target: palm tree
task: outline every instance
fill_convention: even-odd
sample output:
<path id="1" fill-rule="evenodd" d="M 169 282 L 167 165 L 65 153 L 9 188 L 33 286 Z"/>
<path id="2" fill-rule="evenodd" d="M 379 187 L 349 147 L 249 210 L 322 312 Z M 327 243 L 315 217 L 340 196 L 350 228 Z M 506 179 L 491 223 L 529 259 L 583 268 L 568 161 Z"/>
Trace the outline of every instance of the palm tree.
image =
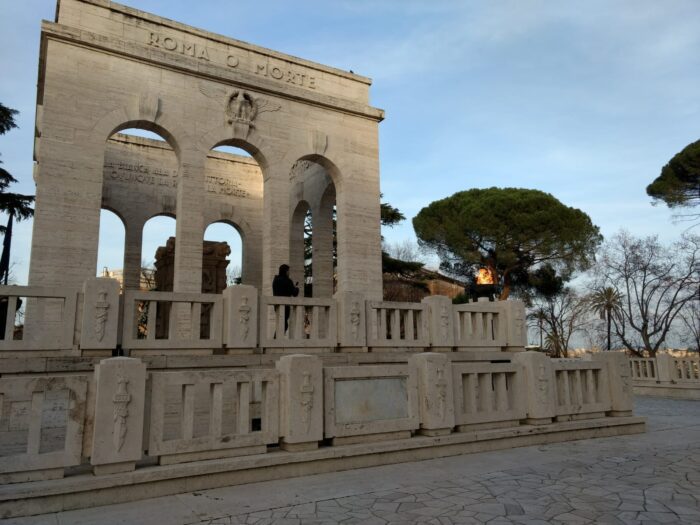
<path id="1" fill-rule="evenodd" d="M 2 257 L 0 257 L 0 278 L 4 278 L 4 284 L 7 284 L 7 275 L 9 271 L 10 241 L 11 237 L 13 220 L 19 221 L 32 217 L 34 212 L 31 206 L 34 201 L 34 196 L 11 193 L 6 191 L 11 183 L 16 183 L 17 181 L 8 171 L 0 167 L 0 211 L 9 214 L 7 226 L 0 226 L 0 234 L 4 235 L 3 250 Z M 10 108 L 9 108 L 0 103 L 0 135 L 4 134 L 8 131 L 17 127 L 14 118 L 18 111 Z"/>
<path id="2" fill-rule="evenodd" d="M 607 350 L 611 351 L 611 327 L 612 315 L 620 310 L 622 297 L 618 290 L 609 286 L 596 289 L 591 295 L 589 299 L 589 303 L 593 311 L 606 321 L 607 325 Z"/>

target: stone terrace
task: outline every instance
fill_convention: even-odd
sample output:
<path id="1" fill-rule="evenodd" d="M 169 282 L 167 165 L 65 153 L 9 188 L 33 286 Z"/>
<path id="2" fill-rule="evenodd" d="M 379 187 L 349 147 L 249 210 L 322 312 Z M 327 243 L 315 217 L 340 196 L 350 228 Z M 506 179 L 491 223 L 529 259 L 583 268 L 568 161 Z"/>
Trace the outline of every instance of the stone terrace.
<path id="1" fill-rule="evenodd" d="M 635 413 L 648 417 L 648 433 L 513 449 L 425 461 L 216 489 L 111 506 L 2 521 L 2 525 L 125 524 L 152 523 L 217 525 L 222 524 L 344 524 L 425 523 L 445 525 L 456 523 L 620 523 L 700 523 L 700 402 L 637 397 Z"/>

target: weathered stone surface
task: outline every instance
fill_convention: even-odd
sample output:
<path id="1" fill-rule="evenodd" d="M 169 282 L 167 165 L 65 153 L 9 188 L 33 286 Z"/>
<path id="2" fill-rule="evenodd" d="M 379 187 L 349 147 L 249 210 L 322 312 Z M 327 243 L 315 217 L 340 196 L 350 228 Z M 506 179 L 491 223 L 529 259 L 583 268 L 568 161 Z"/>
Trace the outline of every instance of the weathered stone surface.
<path id="1" fill-rule="evenodd" d="M 106 278 L 90 278 L 83 283 L 83 298 L 82 327 L 80 335 L 80 349 L 113 349 L 117 346 L 120 311 L 119 306 L 119 284 L 117 280 Z"/>
<path id="2" fill-rule="evenodd" d="M 177 217 L 174 292 L 201 292 L 202 233 L 211 222 L 222 221 L 236 226 L 242 234 L 245 248 L 243 282 L 260 286 L 267 296 L 280 263 L 291 263 L 290 234 L 296 210 L 303 201 L 312 209 L 315 232 L 315 295 L 329 297 L 332 290 L 332 244 L 330 220 L 334 203 L 338 211 L 337 290 L 361 292 L 371 299 L 381 298 L 381 255 L 379 221 L 378 128 L 384 112 L 368 106 L 370 79 L 185 26 L 132 8 L 89 0 L 62 0 L 55 21 L 42 23 L 40 105 L 37 121 L 36 174 L 37 190 L 30 277 L 31 285 L 80 285 L 95 272 L 100 207 L 116 209 L 126 224 L 126 288 L 134 287 L 140 252 L 140 230 L 148 217 L 160 212 Z M 132 126 L 151 130 L 164 138 L 167 144 L 113 137 L 114 133 Z M 233 144 L 251 152 L 256 162 L 210 152 L 220 144 Z M 236 181 L 231 180 L 231 164 L 244 176 Z M 301 281 L 299 263 L 291 274 Z"/>
<path id="3" fill-rule="evenodd" d="M 280 374 L 280 435 L 283 441 L 283 447 L 287 444 L 294 444 L 310 442 L 317 442 L 323 439 L 323 379 L 322 362 L 317 356 L 303 355 L 288 355 L 280 358 L 277 362 L 276 367 Z"/>
<path id="4" fill-rule="evenodd" d="M 417 378 L 420 413 L 420 423 L 421 429 L 431 430 L 438 429 L 452 429 L 455 425 L 454 400 L 454 393 L 452 381 L 451 365 L 446 355 L 435 353 L 421 353 L 411 357 L 409 365 Z"/>
<path id="5" fill-rule="evenodd" d="M 95 378 L 96 390 L 91 461 L 92 466 L 100 466 L 103 472 L 110 471 L 104 466 L 116 464 L 112 469 L 123 470 L 133 470 L 135 461 L 141 459 L 143 452 L 143 436 L 146 380 L 146 364 L 135 358 L 118 357 L 103 360 L 95 366 Z"/>

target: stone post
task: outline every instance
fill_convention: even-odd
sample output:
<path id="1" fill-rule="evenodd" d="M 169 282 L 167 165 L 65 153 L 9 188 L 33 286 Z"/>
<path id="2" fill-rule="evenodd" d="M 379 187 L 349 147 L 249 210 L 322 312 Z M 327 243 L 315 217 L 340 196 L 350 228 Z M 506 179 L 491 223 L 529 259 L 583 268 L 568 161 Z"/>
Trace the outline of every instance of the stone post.
<path id="1" fill-rule="evenodd" d="M 146 364 L 135 358 L 117 357 L 103 360 L 95 366 L 94 373 L 96 392 L 92 449 L 90 461 L 95 475 L 108 474 L 134 470 L 136 461 L 142 458 L 146 373 Z"/>
<path id="2" fill-rule="evenodd" d="M 196 150 L 183 150 L 180 155 L 180 167 L 178 175 L 176 236 L 174 270 L 173 291 L 201 293 L 202 281 L 202 255 L 204 226 L 201 208 L 204 201 L 205 193 L 204 175 L 206 154 Z M 177 315 L 178 322 L 191 323 L 188 316 L 182 315 Z M 189 324 L 185 331 L 189 332 Z"/>
<path id="3" fill-rule="evenodd" d="M 224 308 L 224 342 L 227 348 L 256 348 L 258 340 L 258 293 L 256 287 L 245 285 L 238 285 L 225 288 L 223 292 Z"/>
<path id="4" fill-rule="evenodd" d="M 276 363 L 276 367 L 280 374 L 280 424 L 281 448 L 290 451 L 310 450 L 318 447 L 318 441 L 323 440 L 323 367 L 322 362 L 317 356 L 298 354 L 282 356 Z"/>
<path id="5" fill-rule="evenodd" d="M 263 195 L 262 246 L 262 284 L 261 295 L 272 296 L 272 282 L 281 264 L 290 264 L 290 212 L 289 193 L 290 189 L 289 176 L 290 166 L 276 164 L 267 167 L 265 171 L 265 178 Z M 293 269 L 293 275 L 299 269 Z"/>
<path id="6" fill-rule="evenodd" d="M 662 353 L 658 353 L 655 358 L 656 374 L 656 381 L 662 383 L 675 383 L 675 379 L 677 378 L 673 357 L 668 354 Z"/>
<path id="7" fill-rule="evenodd" d="M 84 293 L 80 342 L 80 350 L 112 350 L 116 348 L 118 341 L 118 335 L 120 311 L 119 296 L 119 283 L 116 279 L 92 277 L 83 282 L 83 295 Z"/>
<path id="8" fill-rule="evenodd" d="M 590 360 L 606 362 L 607 380 L 611 398 L 611 410 L 608 416 L 619 417 L 631 416 L 633 407 L 633 394 L 631 384 L 629 359 L 623 352 L 599 352 L 588 356 Z"/>
<path id="9" fill-rule="evenodd" d="M 525 400 L 527 413 L 527 423 L 535 425 L 549 424 L 556 415 L 556 388 L 555 375 L 551 359 L 541 352 L 526 351 L 528 352 L 519 352 L 513 356 L 513 361 L 523 366 L 524 382 L 527 395 Z"/>
<path id="10" fill-rule="evenodd" d="M 141 285 L 142 245 L 142 241 L 144 222 L 142 219 L 133 219 L 127 221 L 125 225 L 125 241 L 124 254 L 123 277 L 123 286 L 125 290 L 139 290 Z"/>
<path id="11" fill-rule="evenodd" d="M 506 351 L 515 352 L 524 351 L 524 348 L 527 344 L 527 329 L 525 307 L 523 301 L 511 300 L 497 302 L 502 309 L 505 318 L 506 328 Z"/>
<path id="12" fill-rule="evenodd" d="M 313 216 L 313 229 L 312 250 L 313 272 L 313 297 L 318 298 L 330 298 L 333 294 L 333 225 L 332 216 L 333 212 L 332 207 L 333 201 L 328 205 L 324 206 L 320 205 Z"/>
<path id="13" fill-rule="evenodd" d="M 337 315 L 338 343 L 342 352 L 355 351 L 367 351 L 366 328 L 366 318 L 365 299 L 363 294 L 352 292 L 342 292 L 336 294 L 335 297 L 337 304 Z"/>
<path id="14" fill-rule="evenodd" d="M 451 351 L 455 344 L 454 329 L 454 317 L 452 301 L 448 297 L 439 295 L 424 297 L 422 303 L 427 304 L 429 311 L 429 328 L 430 340 L 433 352 L 438 351 Z"/>
<path id="15" fill-rule="evenodd" d="M 455 425 L 454 400 L 451 364 L 446 355 L 439 353 L 422 353 L 415 354 L 409 358 L 409 368 L 417 379 L 420 421 L 420 434 L 431 436 L 449 434 Z"/>

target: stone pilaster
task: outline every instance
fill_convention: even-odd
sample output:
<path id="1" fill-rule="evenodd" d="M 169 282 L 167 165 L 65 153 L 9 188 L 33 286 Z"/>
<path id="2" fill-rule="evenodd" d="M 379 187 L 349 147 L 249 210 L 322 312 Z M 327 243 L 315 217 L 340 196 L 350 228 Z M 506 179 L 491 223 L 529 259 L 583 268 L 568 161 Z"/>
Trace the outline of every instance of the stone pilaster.
<path id="1" fill-rule="evenodd" d="M 596 361 L 602 361 L 606 363 L 607 373 L 607 380 L 611 398 L 611 410 L 608 415 L 615 417 L 626 416 L 631 416 L 633 408 L 633 393 L 631 384 L 629 358 L 622 352 L 600 352 L 595 354 L 590 354 L 589 359 Z"/>
<path id="2" fill-rule="evenodd" d="M 323 437 L 323 366 L 321 360 L 315 356 L 299 354 L 282 356 L 276 363 L 276 367 L 280 374 L 280 424 L 281 446 L 284 450 L 294 451 L 314 449 L 318 447 L 318 443 Z"/>
<path id="3" fill-rule="evenodd" d="M 348 292 L 335 293 L 335 297 L 337 304 L 337 314 L 338 340 L 341 351 L 359 351 L 366 350 L 367 343 L 366 336 L 366 312 L 364 295 L 360 293 Z"/>
<path id="4" fill-rule="evenodd" d="M 92 277 L 83 282 L 83 305 L 80 344 L 81 350 L 111 350 L 116 348 L 118 341 L 119 319 L 120 315 L 119 294 L 119 283 L 116 279 Z"/>
<path id="5" fill-rule="evenodd" d="M 513 300 L 497 301 L 505 316 L 506 326 L 506 351 L 516 352 L 523 351 L 527 343 L 527 329 L 525 307 L 523 301 Z"/>
<path id="6" fill-rule="evenodd" d="M 429 323 L 430 341 L 434 351 L 451 351 L 455 344 L 454 329 L 454 318 L 452 300 L 445 296 L 436 295 L 425 297 L 421 302 L 429 306 Z"/>
<path id="7" fill-rule="evenodd" d="M 136 461 L 142 457 L 146 373 L 146 364 L 135 358 L 118 357 L 103 360 L 95 366 L 95 375 L 96 393 L 91 458 L 90 462 L 96 475 L 134 470 Z"/>
<path id="8" fill-rule="evenodd" d="M 223 292 L 224 302 L 224 342 L 227 348 L 256 348 L 258 339 L 258 290 L 252 286 L 240 285 L 227 287 Z"/>
<path id="9" fill-rule="evenodd" d="M 520 352 L 513 356 L 513 361 L 522 365 L 525 381 L 527 420 L 528 424 L 549 424 L 556 415 L 556 390 L 555 375 L 551 359 L 542 353 L 530 351 L 526 352 Z"/>
<path id="10" fill-rule="evenodd" d="M 420 433 L 431 436 L 449 434 L 455 425 L 454 400 L 451 364 L 446 355 L 438 353 L 423 353 L 410 356 L 409 365 L 411 372 L 417 379 L 420 419 Z"/>

